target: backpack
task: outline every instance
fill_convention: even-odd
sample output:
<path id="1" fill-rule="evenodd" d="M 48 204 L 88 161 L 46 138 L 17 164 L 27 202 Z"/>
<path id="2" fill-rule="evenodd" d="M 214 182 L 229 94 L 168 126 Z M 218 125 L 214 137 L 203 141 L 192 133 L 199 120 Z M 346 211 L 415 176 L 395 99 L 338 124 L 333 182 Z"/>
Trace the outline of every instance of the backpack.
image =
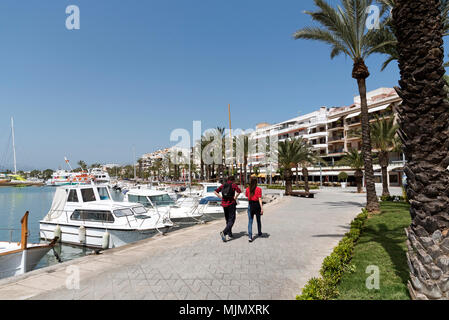
<path id="1" fill-rule="evenodd" d="M 223 198 L 227 199 L 231 199 L 234 198 L 235 194 L 235 192 L 233 188 L 233 184 L 231 183 L 226 183 L 223 188 L 222 190 L 222 194 Z"/>

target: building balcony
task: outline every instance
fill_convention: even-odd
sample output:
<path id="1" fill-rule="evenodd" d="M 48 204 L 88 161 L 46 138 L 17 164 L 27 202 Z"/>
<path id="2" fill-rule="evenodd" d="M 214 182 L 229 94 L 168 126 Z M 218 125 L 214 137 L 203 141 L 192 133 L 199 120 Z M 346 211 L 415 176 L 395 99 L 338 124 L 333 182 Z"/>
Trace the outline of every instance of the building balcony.
<path id="1" fill-rule="evenodd" d="M 329 150 L 327 157 L 328 156 L 340 156 L 345 154 L 345 153 L 344 149 L 341 149 L 337 150 Z"/>
<path id="2" fill-rule="evenodd" d="M 347 126 L 351 128 L 358 127 L 356 126 L 361 126 L 361 122 L 359 120 L 358 122 L 354 121 L 355 122 L 351 122 L 347 123 Z"/>
<path id="3" fill-rule="evenodd" d="M 342 130 L 344 130 L 344 126 L 342 125 L 340 126 L 332 127 L 328 128 L 328 132 Z"/>
<path id="4" fill-rule="evenodd" d="M 304 135 L 304 138 L 313 139 L 311 138 L 323 137 L 328 136 L 328 132 L 327 131 L 323 131 L 321 132 L 317 132 Z"/>
<path id="5" fill-rule="evenodd" d="M 333 136 L 335 137 L 329 137 L 328 139 L 328 143 L 344 142 L 342 141 L 344 141 L 344 136 L 335 136 L 337 137 Z"/>

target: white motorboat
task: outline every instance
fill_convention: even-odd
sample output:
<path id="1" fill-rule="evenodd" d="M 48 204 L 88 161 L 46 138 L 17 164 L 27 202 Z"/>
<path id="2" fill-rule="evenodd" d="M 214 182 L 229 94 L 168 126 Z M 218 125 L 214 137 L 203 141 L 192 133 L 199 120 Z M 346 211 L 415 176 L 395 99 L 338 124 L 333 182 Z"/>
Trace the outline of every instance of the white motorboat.
<path id="1" fill-rule="evenodd" d="M 25 273 L 34 269 L 41 259 L 46 255 L 48 251 L 52 249 L 58 240 L 54 239 L 48 244 L 34 244 L 28 243 L 28 220 L 29 212 L 26 212 L 21 221 L 22 226 L 21 235 L 21 242 L 0 242 L 0 279 Z"/>
<path id="2" fill-rule="evenodd" d="M 45 239 L 51 239 L 56 236 L 60 237 L 62 242 L 75 245 L 105 249 L 117 247 L 133 242 L 144 239 L 167 230 L 174 224 L 170 221 L 168 212 L 158 212 L 146 209 L 142 204 L 118 202 L 113 201 L 108 185 L 87 185 L 65 186 L 57 189 L 53 200 L 51 209 L 40 223 L 40 238 Z"/>
<path id="3" fill-rule="evenodd" d="M 197 210 L 198 202 L 191 202 L 191 205 L 185 206 L 178 205 L 170 196 L 166 191 L 150 189 L 141 187 L 141 188 L 132 189 L 126 192 L 124 200 L 131 203 L 139 203 L 148 208 L 161 212 L 168 213 L 171 220 L 176 222 L 183 221 L 198 221 L 198 219 L 202 217 L 203 213 Z"/>
<path id="4" fill-rule="evenodd" d="M 200 194 L 201 199 L 200 204 L 200 209 L 202 205 L 207 205 L 207 209 L 203 208 L 206 212 L 211 211 L 209 212 L 214 213 L 219 210 L 215 208 L 217 207 L 217 198 L 214 191 L 222 185 L 218 183 L 202 183 L 203 188 Z M 249 204 L 248 200 L 245 195 L 245 190 L 242 190 L 242 192 L 237 199 L 237 204 L 236 208 L 239 210 L 247 209 Z M 220 201 L 220 205 L 222 204 L 219 198 L 218 201 Z"/>
<path id="5" fill-rule="evenodd" d="M 109 184 L 111 181 L 110 177 L 107 171 L 105 171 L 100 168 L 93 168 L 89 170 L 89 174 L 91 175 L 92 179 L 95 183 L 102 184 Z"/>

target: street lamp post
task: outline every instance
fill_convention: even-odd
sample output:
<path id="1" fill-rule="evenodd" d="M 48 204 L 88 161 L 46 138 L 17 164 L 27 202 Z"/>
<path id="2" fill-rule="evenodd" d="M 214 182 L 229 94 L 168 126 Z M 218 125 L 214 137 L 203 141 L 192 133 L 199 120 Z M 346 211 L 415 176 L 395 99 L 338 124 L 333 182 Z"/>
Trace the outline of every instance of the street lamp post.
<path id="1" fill-rule="evenodd" d="M 324 187 L 323 186 L 322 175 L 322 167 L 321 162 L 319 162 L 320 170 L 320 188 Z"/>

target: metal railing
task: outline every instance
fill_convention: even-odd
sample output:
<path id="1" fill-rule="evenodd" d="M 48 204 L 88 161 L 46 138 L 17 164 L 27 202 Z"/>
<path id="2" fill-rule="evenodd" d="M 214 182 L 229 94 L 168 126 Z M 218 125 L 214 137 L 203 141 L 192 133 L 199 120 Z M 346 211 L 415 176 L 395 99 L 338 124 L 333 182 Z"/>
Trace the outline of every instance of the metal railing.
<path id="1" fill-rule="evenodd" d="M 11 228 L 0 228 L 0 231 L 9 231 L 9 243 L 15 242 L 17 241 L 13 241 L 14 231 L 19 231 L 19 234 L 21 234 L 21 229 Z M 31 234 L 30 230 L 28 230 L 28 232 L 27 237 L 30 238 Z M 20 241 L 20 240 L 21 239 L 17 240 Z"/>

